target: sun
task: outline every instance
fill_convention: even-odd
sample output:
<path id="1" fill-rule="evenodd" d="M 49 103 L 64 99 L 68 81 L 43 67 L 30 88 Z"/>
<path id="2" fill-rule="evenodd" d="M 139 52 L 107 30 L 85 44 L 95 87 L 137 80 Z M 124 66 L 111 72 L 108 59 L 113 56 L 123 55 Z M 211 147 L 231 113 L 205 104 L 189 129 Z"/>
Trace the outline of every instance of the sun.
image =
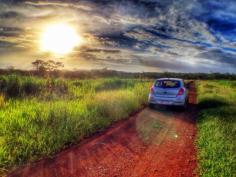
<path id="1" fill-rule="evenodd" d="M 40 47 L 42 51 L 45 51 L 50 52 L 56 54 L 66 54 L 72 51 L 76 46 L 80 45 L 82 41 L 80 36 L 79 35 L 73 27 L 67 24 L 55 24 L 53 25 L 47 26 L 42 32 L 42 34 L 40 40 Z"/>

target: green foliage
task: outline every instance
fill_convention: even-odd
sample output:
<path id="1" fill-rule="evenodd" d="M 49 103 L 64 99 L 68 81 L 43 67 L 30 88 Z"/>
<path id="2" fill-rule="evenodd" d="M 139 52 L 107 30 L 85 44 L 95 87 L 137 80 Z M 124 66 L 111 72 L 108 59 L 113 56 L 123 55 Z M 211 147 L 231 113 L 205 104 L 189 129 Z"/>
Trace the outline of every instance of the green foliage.
<path id="1" fill-rule="evenodd" d="M 75 143 L 97 131 L 105 128 L 113 122 L 126 117 L 132 112 L 136 110 L 146 103 L 149 90 L 151 83 L 147 80 L 121 79 L 117 78 L 111 79 L 83 80 L 43 79 L 42 78 L 11 75 L 12 76 L 0 76 L 0 86 L 1 92 L 5 94 L 8 99 L 4 99 L 4 95 L 0 96 L 0 104 L 4 102 L 4 106 L 0 107 L 0 171 L 15 166 L 47 156 L 48 156 L 73 143 Z"/>
<path id="2" fill-rule="evenodd" d="M 236 173 L 236 107 L 236 81 L 228 81 L 223 80 L 219 81 L 203 81 L 199 82 L 198 91 L 199 104 L 198 105 L 199 110 L 198 123 L 198 138 L 197 140 L 199 164 L 200 176 L 209 177 L 219 176 L 223 177 L 234 176 Z"/>
<path id="3" fill-rule="evenodd" d="M 69 87 L 68 82 L 62 79 L 52 79 L 50 78 L 46 79 L 38 78 L 31 76 L 26 76 L 11 75 L 7 76 L 0 76 L 0 92 L 4 93 L 8 98 L 21 98 L 29 96 L 35 96 L 43 98 L 45 98 L 45 95 L 51 94 L 50 95 L 54 94 L 58 96 L 68 94 Z"/>
<path id="4" fill-rule="evenodd" d="M 0 94 L 0 108 L 2 108 L 5 104 L 5 98 L 3 94 Z"/>

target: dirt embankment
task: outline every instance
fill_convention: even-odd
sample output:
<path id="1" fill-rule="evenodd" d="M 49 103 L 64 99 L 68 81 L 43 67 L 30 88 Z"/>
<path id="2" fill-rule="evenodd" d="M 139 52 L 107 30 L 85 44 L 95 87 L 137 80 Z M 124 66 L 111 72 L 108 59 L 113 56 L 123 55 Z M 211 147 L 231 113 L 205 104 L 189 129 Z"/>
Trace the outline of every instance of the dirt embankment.
<path id="1" fill-rule="evenodd" d="M 102 134 L 94 136 L 83 141 L 79 144 L 69 148 L 59 153 L 51 159 L 45 159 L 16 170 L 7 175 L 13 177 L 78 177 L 140 177 L 152 177 L 156 176 L 165 177 L 172 177 L 183 176 L 187 177 L 196 176 L 196 169 L 197 165 L 196 158 L 196 150 L 194 146 L 194 141 L 196 133 L 195 119 L 196 113 L 195 107 L 196 101 L 196 91 L 193 83 L 190 88 L 190 98 L 189 96 L 190 106 L 188 110 L 184 112 L 168 108 L 149 109 L 148 107 L 125 121 L 115 124 Z"/>

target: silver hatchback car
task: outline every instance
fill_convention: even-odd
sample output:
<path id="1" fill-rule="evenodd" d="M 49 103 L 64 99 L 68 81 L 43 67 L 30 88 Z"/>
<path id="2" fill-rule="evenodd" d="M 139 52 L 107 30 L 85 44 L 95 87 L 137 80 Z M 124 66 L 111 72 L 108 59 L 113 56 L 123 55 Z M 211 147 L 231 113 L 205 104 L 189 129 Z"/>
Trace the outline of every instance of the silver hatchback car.
<path id="1" fill-rule="evenodd" d="M 182 79 L 174 78 L 160 78 L 162 79 L 157 79 L 152 86 L 150 90 L 148 101 L 149 102 L 149 106 L 151 107 L 156 104 L 161 105 L 173 105 L 180 106 L 184 108 L 186 108 L 188 99 L 188 91 L 185 87 L 184 85 L 184 81 Z"/>

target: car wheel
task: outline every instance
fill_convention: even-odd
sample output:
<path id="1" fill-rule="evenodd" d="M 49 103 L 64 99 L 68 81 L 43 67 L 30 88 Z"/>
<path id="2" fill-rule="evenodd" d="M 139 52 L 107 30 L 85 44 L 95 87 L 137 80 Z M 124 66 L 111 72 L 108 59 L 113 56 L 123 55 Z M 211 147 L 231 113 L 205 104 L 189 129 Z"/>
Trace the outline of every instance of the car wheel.
<path id="1" fill-rule="evenodd" d="M 182 108 L 183 108 L 184 111 L 186 111 L 188 107 L 188 101 L 186 99 L 185 103 Z"/>
<path id="2" fill-rule="evenodd" d="M 183 110 L 186 111 L 187 109 L 187 103 L 185 103 L 183 107 Z"/>
<path id="3" fill-rule="evenodd" d="M 155 106 L 155 104 L 151 103 L 149 103 L 148 107 L 149 105 L 149 108 L 153 109 Z"/>

